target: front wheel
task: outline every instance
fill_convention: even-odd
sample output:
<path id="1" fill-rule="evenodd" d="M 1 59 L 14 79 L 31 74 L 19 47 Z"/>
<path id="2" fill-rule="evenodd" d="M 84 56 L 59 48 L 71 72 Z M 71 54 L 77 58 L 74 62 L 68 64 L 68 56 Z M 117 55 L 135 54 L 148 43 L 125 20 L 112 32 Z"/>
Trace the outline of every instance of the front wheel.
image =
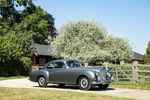
<path id="1" fill-rule="evenodd" d="M 101 89 L 105 89 L 110 85 L 108 84 L 100 84 L 98 87 Z"/>
<path id="2" fill-rule="evenodd" d="M 45 77 L 42 76 L 38 78 L 38 83 L 40 87 L 46 87 L 47 85 Z"/>
<path id="3" fill-rule="evenodd" d="M 79 88 L 82 90 L 87 90 L 91 89 L 92 86 L 88 78 L 86 77 L 81 77 L 79 80 Z"/>

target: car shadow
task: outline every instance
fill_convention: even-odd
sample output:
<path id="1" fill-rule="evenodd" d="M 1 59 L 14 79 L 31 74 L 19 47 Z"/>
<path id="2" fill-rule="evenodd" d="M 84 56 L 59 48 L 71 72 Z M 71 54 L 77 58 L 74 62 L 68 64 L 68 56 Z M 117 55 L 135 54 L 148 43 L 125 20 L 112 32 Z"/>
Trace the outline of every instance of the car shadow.
<path id="1" fill-rule="evenodd" d="M 47 88 L 51 88 L 60 89 L 69 89 L 76 90 L 80 90 L 78 86 L 75 86 L 73 85 L 74 86 L 70 85 L 72 86 L 68 85 L 61 87 L 57 85 L 47 85 L 46 89 Z M 97 87 L 93 87 L 88 91 L 111 91 L 116 89 L 114 88 L 101 89 Z M 35 87 L 40 87 L 38 86 L 32 86 Z M 42 87 L 41 86 L 41 88 L 42 88 Z"/>

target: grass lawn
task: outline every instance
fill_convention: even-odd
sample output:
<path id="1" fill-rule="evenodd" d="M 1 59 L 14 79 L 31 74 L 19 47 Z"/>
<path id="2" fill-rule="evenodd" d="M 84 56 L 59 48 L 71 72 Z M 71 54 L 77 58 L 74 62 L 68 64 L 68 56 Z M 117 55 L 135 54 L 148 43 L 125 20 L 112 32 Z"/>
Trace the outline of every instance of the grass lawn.
<path id="1" fill-rule="evenodd" d="M 122 98 L 109 96 L 96 94 L 88 93 L 81 93 L 75 92 L 63 91 L 49 90 L 33 89 L 26 89 L 10 88 L 4 88 L 0 87 L 0 100 L 135 100 L 133 99 Z"/>
<path id="2" fill-rule="evenodd" d="M 119 83 L 115 82 L 111 84 L 110 87 L 113 87 L 118 88 L 116 87 L 121 88 L 125 88 L 136 89 L 149 90 L 150 90 L 150 84 L 145 84 L 147 83 L 143 84 L 145 83 L 138 84 L 130 83 Z"/>
<path id="3" fill-rule="evenodd" d="M 14 79 L 27 78 L 29 77 L 26 76 L 15 76 L 11 77 L 0 77 L 0 81 L 3 80 Z"/>

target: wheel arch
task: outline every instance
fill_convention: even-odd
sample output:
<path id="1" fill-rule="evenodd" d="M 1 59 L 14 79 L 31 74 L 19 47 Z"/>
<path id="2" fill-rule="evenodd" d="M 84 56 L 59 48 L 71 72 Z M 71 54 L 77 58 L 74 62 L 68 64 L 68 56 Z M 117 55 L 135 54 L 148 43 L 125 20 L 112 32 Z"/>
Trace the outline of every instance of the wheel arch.
<path id="1" fill-rule="evenodd" d="M 49 73 L 47 71 L 43 71 L 39 73 L 36 78 L 36 80 L 37 82 L 39 77 L 44 77 L 46 80 L 47 83 L 49 80 Z"/>
<path id="2" fill-rule="evenodd" d="M 76 81 L 76 85 L 77 84 L 79 83 L 79 79 L 82 77 L 85 77 L 89 79 L 87 76 L 88 75 L 82 75 L 78 76 L 78 77 Z"/>
<path id="3" fill-rule="evenodd" d="M 37 82 L 40 77 L 44 77 L 46 79 L 44 75 L 38 75 L 36 79 Z"/>
<path id="4" fill-rule="evenodd" d="M 92 71 L 85 71 L 81 73 L 80 74 L 78 77 L 76 81 L 76 84 L 78 84 L 79 79 L 82 77 L 87 77 L 89 81 L 94 81 L 95 79 L 95 73 Z"/>

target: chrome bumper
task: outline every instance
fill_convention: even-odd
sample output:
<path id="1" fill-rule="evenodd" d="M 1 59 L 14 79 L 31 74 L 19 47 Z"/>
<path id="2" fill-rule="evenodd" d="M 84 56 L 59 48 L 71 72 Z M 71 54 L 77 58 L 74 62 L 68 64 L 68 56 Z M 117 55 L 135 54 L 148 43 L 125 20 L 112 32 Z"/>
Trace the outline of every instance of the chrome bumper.
<path id="1" fill-rule="evenodd" d="M 92 85 L 105 84 L 111 84 L 109 83 L 114 82 L 113 79 L 112 81 L 107 83 L 108 82 L 100 81 L 95 81 L 91 82 Z"/>

